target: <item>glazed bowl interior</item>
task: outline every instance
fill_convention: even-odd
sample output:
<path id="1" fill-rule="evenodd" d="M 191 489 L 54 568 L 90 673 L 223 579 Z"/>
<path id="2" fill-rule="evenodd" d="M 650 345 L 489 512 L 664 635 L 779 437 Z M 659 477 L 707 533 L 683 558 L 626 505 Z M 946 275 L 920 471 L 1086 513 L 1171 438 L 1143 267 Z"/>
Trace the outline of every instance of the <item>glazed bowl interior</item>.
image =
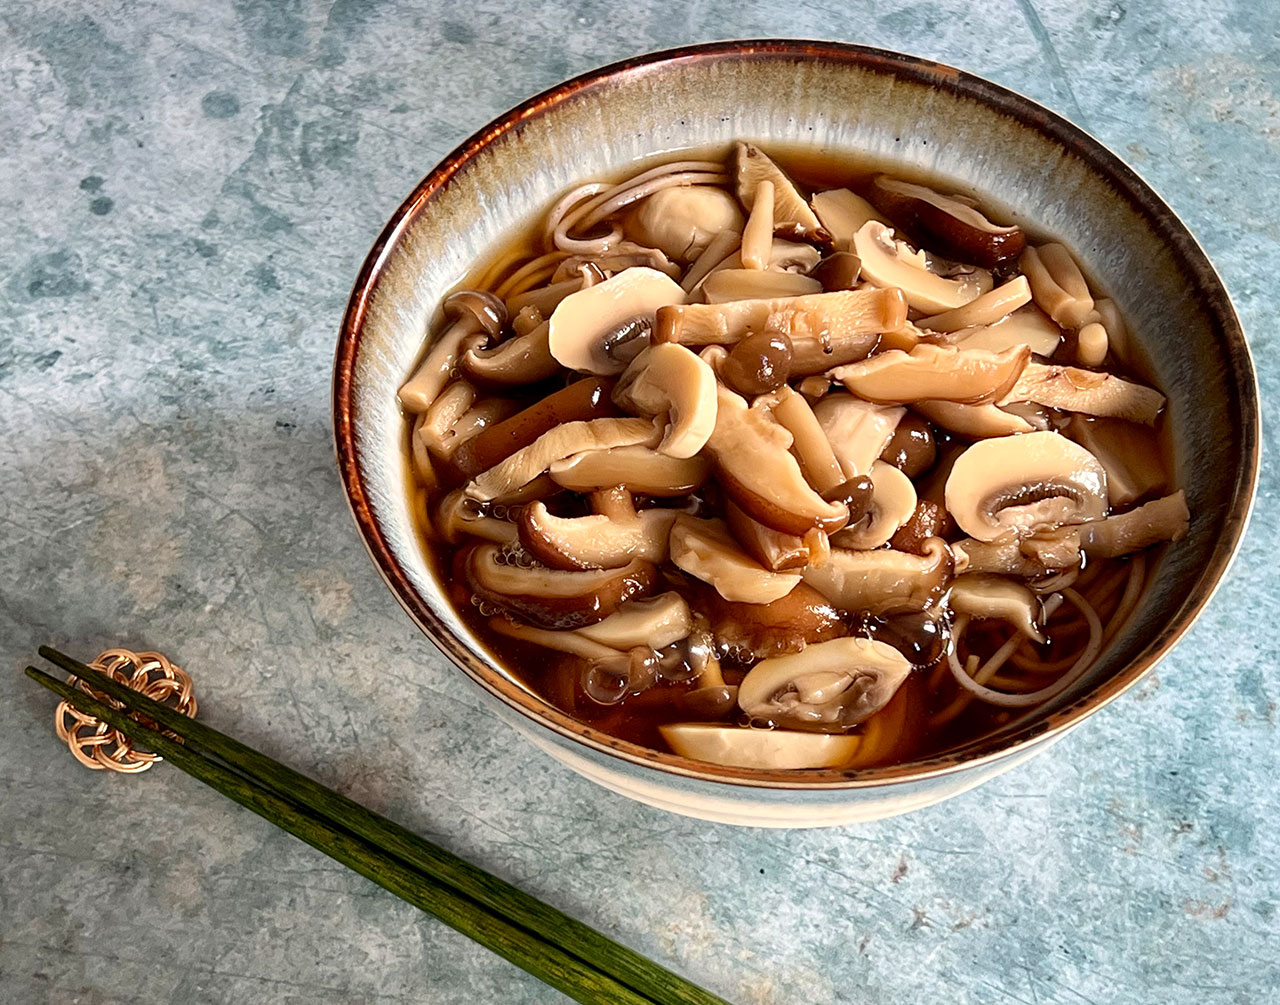
<path id="1" fill-rule="evenodd" d="M 876 50 L 822 43 L 762 42 L 718 44 L 651 56 L 591 73 L 534 98 L 479 132 L 434 170 L 397 212 L 367 259 L 348 307 L 335 367 L 335 424 L 340 466 L 358 525 L 384 578 L 425 633 L 473 680 L 536 725 L 617 757 L 697 778 L 764 786 L 864 786 L 944 772 L 1007 753 L 1079 721 L 1135 683 L 1187 628 L 1226 570 L 1246 520 L 1257 469 L 1257 395 L 1247 348 L 1221 283 L 1190 235 L 1163 203 L 1115 157 L 1077 129 L 1026 99 L 953 69 Z M 600 733 L 560 713 L 502 669 L 451 608 L 434 576 L 412 516 L 396 391 L 411 367 L 442 297 L 485 255 L 571 185 L 665 153 L 723 146 L 736 138 L 813 153 L 852 154 L 942 178 L 993 201 L 1017 221 L 1064 241 L 1123 309 L 1144 348 L 1152 379 L 1168 396 L 1177 485 L 1185 489 L 1192 520 L 1190 535 L 1159 558 L 1139 607 L 1087 676 L 1068 693 L 968 746 L 933 758 L 851 773 L 834 770 L 774 772 L 720 767 L 642 748 Z"/>

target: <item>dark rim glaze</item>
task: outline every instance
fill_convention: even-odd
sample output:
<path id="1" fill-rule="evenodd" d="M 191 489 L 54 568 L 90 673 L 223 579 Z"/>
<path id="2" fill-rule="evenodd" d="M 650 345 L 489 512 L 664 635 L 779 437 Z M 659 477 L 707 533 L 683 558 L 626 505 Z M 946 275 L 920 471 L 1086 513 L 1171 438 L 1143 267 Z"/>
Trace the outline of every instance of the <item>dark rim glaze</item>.
<path id="1" fill-rule="evenodd" d="M 530 724 L 632 764 L 687 778 L 752 787 L 783 789 L 851 789 L 927 780 L 1006 758 L 1070 729 L 1136 684 L 1187 631 L 1225 574 L 1246 526 L 1258 473 L 1260 428 L 1255 374 L 1243 332 L 1220 278 L 1191 234 L 1168 206 L 1127 166 L 1079 127 L 1015 92 L 949 66 L 880 49 L 849 44 L 794 40 L 747 40 L 696 45 L 639 56 L 590 71 L 527 100 L 471 136 L 434 168 L 396 211 L 364 261 L 346 309 L 335 358 L 333 412 L 337 460 L 352 513 L 376 567 L 405 610 L 434 644 L 477 684 L 530 720 Z M 615 738 L 576 720 L 528 692 L 473 655 L 447 627 L 414 587 L 391 551 L 371 507 L 356 447 L 353 416 L 353 373 L 369 300 L 402 234 L 470 159 L 498 138 L 618 78 L 664 73 L 686 64 L 723 60 L 742 62 L 823 62 L 916 82 L 980 102 L 1052 140 L 1099 173 L 1171 249 L 1212 318 L 1234 389 L 1241 453 L 1228 510 L 1211 561 L 1203 568 L 1170 623 L 1127 665 L 1072 704 L 1009 732 L 998 732 L 941 755 L 896 765 L 855 771 L 824 769 L 789 771 L 729 768 L 683 758 Z"/>

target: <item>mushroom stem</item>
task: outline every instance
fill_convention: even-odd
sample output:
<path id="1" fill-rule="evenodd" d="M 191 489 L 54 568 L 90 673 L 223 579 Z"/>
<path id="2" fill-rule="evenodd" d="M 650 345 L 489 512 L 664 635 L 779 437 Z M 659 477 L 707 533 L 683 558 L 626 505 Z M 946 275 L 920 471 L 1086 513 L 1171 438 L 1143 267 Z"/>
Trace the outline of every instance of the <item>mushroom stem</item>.
<path id="1" fill-rule="evenodd" d="M 918 327 L 936 332 L 949 333 L 968 327 L 990 325 L 996 323 L 1021 307 L 1031 302 L 1031 292 L 1026 276 L 1019 276 L 954 310 L 919 319 L 915 322 Z"/>
<path id="2" fill-rule="evenodd" d="M 764 270 L 768 265 L 773 238 L 774 192 L 773 181 L 763 180 L 756 186 L 755 199 L 742 236 L 741 258 L 744 269 L 755 270 Z"/>
<path id="3" fill-rule="evenodd" d="M 1038 247 L 1027 247 L 1020 258 L 1019 265 L 1029 283 L 1036 304 L 1057 323 L 1068 329 L 1077 329 L 1083 325 L 1094 310 L 1094 302 L 1087 283 L 1078 265 L 1064 246 L 1055 242 Z"/>
<path id="4" fill-rule="evenodd" d="M 470 348 L 462 355 L 461 366 L 471 377 L 488 384 L 507 386 L 530 384 L 553 376 L 559 370 L 559 365 L 550 352 L 548 341 L 549 323 L 545 322 L 527 334 L 507 340 L 492 348 L 484 349 L 477 347 Z"/>
<path id="5" fill-rule="evenodd" d="M 844 482 L 846 478 L 823 429 L 805 398 L 785 384 L 770 396 L 777 399 L 771 411 L 779 423 L 791 433 L 793 438 L 792 451 L 797 457 L 808 481 L 819 493 L 825 495 Z"/>

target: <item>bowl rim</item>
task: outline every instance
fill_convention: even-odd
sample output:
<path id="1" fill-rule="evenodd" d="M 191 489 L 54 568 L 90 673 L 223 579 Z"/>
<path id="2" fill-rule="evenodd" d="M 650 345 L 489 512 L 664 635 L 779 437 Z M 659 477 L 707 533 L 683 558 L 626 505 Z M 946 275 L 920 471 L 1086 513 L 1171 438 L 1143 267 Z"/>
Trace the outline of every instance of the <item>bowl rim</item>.
<path id="1" fill-rule="evenodd" d="M 434 645 L 479 686 L 537 726 L 600 754 L 678 778 L 759 789 L 836 791 L 927 781 L 1001 760 L 1068 731 L 1136 685 L 1187 632 L 1216 591 L 1239 548 L 1252 508 L 1259 471 L 1261 433 L 1256 374 L 1243 330 L 1220 277 L 1189 230 L 1147 183 L 1095 138 L 1066 119 L 1019 93 L 957 68 L 923 58 L 858 44 L 798 39 L 754 39 L 702 43 L 643 54 L 589 70 L 521 102 L 463 141 L 425 176 L 388 221 L 363 262 L 344 313 L 334 362 L 332 407 L 336 456 L 348 504 L 375 567 L 402 607 Z M 357 449 L 352 399 L 357 355 L 370 297 L 406 229 L 471 159 L 498 139 L 587 92 L 622 77 L 662 73 L 683 64 L 707 61 L 823 61 L 905 79 L 971 98 L 1043 134 L 1099 172 L 1168 245 L 1175 260 L 1194 277 L 1207 313 L 1217 324 L 1228 380 L 1236 391 L 1242 457 L 1214 551 L 1172 619 L 1127 665 L 1071 703 L 1007 736 L 997 733 L 930 758 L 871 769 L 810 769 L 794 771 L 733 768 L 684 758 L 613 737 L 577 720 L 526 691 L 464 647 L 415 588 L 391 550 L 374 513 Z"/>

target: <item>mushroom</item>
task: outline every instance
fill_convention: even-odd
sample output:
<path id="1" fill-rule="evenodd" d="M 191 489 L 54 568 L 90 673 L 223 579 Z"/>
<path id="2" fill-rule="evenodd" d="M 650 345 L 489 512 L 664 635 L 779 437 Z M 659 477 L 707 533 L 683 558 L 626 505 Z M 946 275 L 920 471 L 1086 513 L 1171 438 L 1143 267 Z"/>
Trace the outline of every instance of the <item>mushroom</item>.
<path id="1" fill-rule="evenodd" d="M 994 352 L 1000 352 L 1019 345 L 1026 345 L 1032 353 L 1044 357 L 1050 357 L 1056 352 L 1062 341 L 1062 330 L 1035 305 L 1027 305 L 995 323 L 956 331 L 948 341 L 964 349 L 983 349 Z"/>
<path id="2" fill-rule="evenodd" d="M 920 555 L 885 549 L 862 551 L 833 548 L 830 559 L 823 566 L 806 568 L 803 573 L 804 582 L 813 587 L 840 610 L 881 614 L 926 609 L 938 601 L 951 578 L 955 560 L 946 542 L 940 538 L 931 538 L 923 543 Z"/>
<path id="3" fill-rule="evenodd" d="M 706 614 L 714 643 L 727 657 L 739 662 L 751 662 L 789 652 L 799 652 L 807 646 L 845 635 L 847 631 L 838 611 L 820 592 L 801 582 L 782 598 L 768 603 L 730 602 L 710 587 L 701 587 L 696 594 L 696 606 Z"/>
<path id="4" fill-rule="evenodd" d="M 954 613 L 977 619 L 994 619 L 1003 620 L 1016 630 L 1042 644 L 1047 640 L 1037 626 L 1039 611 L 1039 601 L 1033 592 L 1025 585 L 1003 576 L 978 573 L 969 573 L 956 577 L 948 593 L 948 605 Z"/>
<path id="5" fill-rule="evenodd" d="M 862 742 L 859 735 L 805 732 L 773 729 L 755 729 L 698 722 L 664 724 L 658 727 L 663 738 L 677 755 L 695 760 L 746 769 L 787 770 L 836 767 L 852 760 Z"/>
<path id="6" fill-rule="evenodd" d="M 822 427 L 807 400 L 790 386 L 784 384 L 768 396 L 757 399 L 752 407 L 769 407 L 773 416 L 793 437 L 792 451 L 800 463 L 802 471 L 810 485 L 826 498 L 828 494 L 847 480 L 843 470 Z"/>
<path id="7" fill-rule="evenodd" d="M 592 516 L 562 517 L 552 515 L 542 501 L 534 501 L 523 509 L 518 524 L 520 542 L 533 556 L 550 567 L 564 569 L 605 569 L 621 567 L 637 557 L 658 564 L 666 560 L 669 533 L 677 511 L 668 509 L 648 509 L 637 513 L 630 494 L 623 489 L 592 494 L 597 512 Z"/>
<path id="8" fill-rule="evenodd" d="M 1057 323 L 1067 329 L 1077 329 L 1085 324 L 1094 310 L 1094 302 L 1087 283 L 1078 265 L 1064 246 L 1056 242 L 1038 247 L 1027 247 L 1019 261 L 1020 269 L 1028 279 L 1036 304 Z"/>
<path id="9" fill-rule="evenodd" d="M 744 398 L 718 385 L 716 424 L 705 448 L 714 462 L 720 484 L 726 494 L 751 517 L 777 530 L 801 536 L 815 528 L 828 532 L 839 528 L 848 518 L 847 506 L 824 500 L 807 482 L 795 457 L 789 451 L 794 437 L 764 408 L 748 408 Z"/>
<path id="10" fill-rule="evenodd" d="M 906 414 L 906 408 L 877 405 L 846 394 L 829 394 L 818 401 L 813 411 L 828 439 L 847 479 L 868 473 L 875 460 L 880 457 L 891 441 L 898 425 Z"/>
<path id="11" fill-rule="evenodd" d="M 511 297 L 506 302 L 507 313 L 513 316 L 530 307 L 534 308 L 546 319 L 569 294 L 576 292 L 584 287 L 584 275 L 578 274 L 559 281 L 554 281 L 547 285 L 533 288 Z M 595 281 L 603 281 L 604 275 L 593 263 L 584 267 L 593 270 L 595 274 Z"/>
<path id="12" fill-rule="evenodd" d="M 1089 315 L 1087 322 L 1096 321 L 1104 325 L 1108 338 L 1108 350 L 1122 362 L 1127 363 L 1131 362 L 1131 351 L 1128 328 L 1117 304 L 1111 298 L 1095 299 L 1093 314 Z"/>
<path id="13" fill-rule="evenodd" d="M 909 411 L 898 424 L 888 442 L 881 452 L 880 459 L 892 465 L 910 479 L 919 477 L 933 466 L 937 457 L 936 441 L 929 422 Z"/>
<path id="14" fill-rule="evenodd" d="M 783 298 L 822 293 L 824 286 L 817 279 L 787 271 L 768 271 L 741 269 L 724 269 L 711 272 L 700 287 L 708 304 L 718 304 L 742 300 Z"/>
<path id="15" fill-rule="evenodd" d="M 620 407 L 632 413 L 647 416 L 666 416 L 666 431 L 657 450 L 672 457 L 682 459 L 693 457 L 700 452 L 710 436 L 716 421 L 716 379 L 711 367 L 686 347 L 673 343 L 662 343 L 644 348 L 622 374 L 613 392 L 613 400 Z"/>
<path id="16" fill-rule="evenodd" d="M 927 540 L 934 537 L 942 537 L 946 534 L 949 517 L 941 504 L 929 499 L 918 499 L 916 507 L 907 521 L 903 523 L 890 539 L 889 546 L 895 550 L 918 554 Z"/>
<path id="17" fill-rule="evenodd" d="M 506 321 L 506 311 L 501 301 L 490 292 L 463 290 L 451 294 L 443 300 L 442 309 L 449 326 L 435 339 L 422 362 L 399 391 L 400 405 L 409 413 L 425 412 L 444 387 L 455 367 L 460 353 L 472 343 L 480 343 L 498 334 Z"/>
<path id="18" fill-rule="evenodd" d="M 629 418 L 603 418 L 587 421 L 572 421 L 555 426 L 527 445 L 473 478 L 465 490 L 469 497 L 485 501 L 503 496 L 528 483 L 547 470 L 550 464 L 581 452 L 640 444 L 654 445 L 658 438 L 658 431 L 648 419 Z"/>
<path id="19" fill-rule="evenodd" d="M 881 333 L 901 328 L 906 320 L 906 302 L 899 291 L 868 289 L 773 299 L 744 300 L 721 304 L 692 304 L 662 308 L 658 313 L 654 341 L 669 341 L 691 346 L 714 344 L 732 345 L 750 333 L 768 330 L 788 335 L 793 347 L 792 375 L 817 373 L 834 366 L 863 358 L 875 348 Z"/>
<path id="20" fill-rule="evenodd" d="M 809 239 L 822 240 L 829 236 L 794 184 L 770 158 L 754 145 L 740 142 L 736 146 L 734 157 L 734 169 L 736 176 L 736 192 L 739 200 L 749 212 L 754 206 L 757 190 L 763 180 L 769 182 L 773 190 L 772 229 L 785 231 Z"/>
<path id="21" fill-rule="evenodd" d="M 940 400 L 920 400 L 912 403 L 912 408 L 930 421 L 946 430 L 972 439 L 1004 436 L 1035 431 L 1036 427 L 1024 417 L 1010 413 L 993 404 L 972 405 Z"/>
<path id="22" fill-rule="evenodd" d="M 475 389 L 466 381 L 455 380 L 443 389 L 414 425 L 414 439 L 421 442 L 422 447 L 438 458 L 447 457 L 448 453 L 444 445 L 445 436 L 457 420 L 461 418 L 474 404 L 476 395 Z"/>
<path id="23" fill-rule="evenodd" d="M 902 471 L 881 460 L 876 460 L 869 473 L 873 488 L 870 507 L 863 517 L 833 535 L 831 543 L 834 547 L 863 550 L 878 548 L 889 542 L 895 533 L 912 517 L 917 505 L 917 497 L 913 483 Z"/>
<path id="24" fill-rule="evenodd" d="M 855 234 L 869 221 L 876 221 L 886 226 L 890 226 L 889 220 L 865 199 L 846 188 L 818 192 L 811 200 L 811 206 L 825 229 L 832 235 L 836 248 L 841 251 L 848 251 L 852 246 Z"/>
<path id="25" fill-rule="evenodd" d="M 1056 432 L 1046 431 L 976 441 L 957 458 L 945 485 L 945 506 L 963 532 L 980 541 L 992 541 L 1011 530 L 1024 537 L 1043 529 L 1098 519 L 1105 513 L 1107 502 L 1106 472 L 1090 451 Z"/>
<path id="26" fill-rule="evenodd" d="M 1077 414 L 1072 416 L 1065 429 L 1071 437 L 1091 452 L 1107 471 L 1108 502 L 1114 507 L 1125 507 L 1165 486 L 1166 476 L 1162 462 L 1160 446 L 1153 431 L 1147 427 L 1115 419 L 1088 417 Z"/>
<path id="27" fill-rule="evenodd" d="M 583 272 L 598 282 L 612 275 L 634 267 L 647 267 L 661 272 L 679 282 L 682 271 L 681 267 L 673 262 L 658 248 L 644 246 L 628 241 L 623 241 L 607 250 L 589 255 L 571 255 L 560 263 L 552 277 L 553 282 L 567 278 L 575 272 Z"/>
<path id="28" fill-rule="evenodd" d="M 619 344 L 608 337 L 620 331 L 624 323 L 636 318 L 651 319 L 659 308 L 684 303 L 684 290 L 669 277 L 654 269 L 638 267 L 624 270 L 604 281 L 570 295 L 558 305 L 549 320 L 548 349 L 557 362 L 569 369 L 601 375 L 618 374 L 625 368 L 627 360 L 619 350 Z"/>
<path id="29" fill-rule="evenodd" d="M 738 705 L 751 719 L 779 725 L 819 731 L 841 731 L 865 721 L 886 705 L 911 672 L 911 664 L 903 654 L 887 643 L 863 637 L 847 636 L 807 647 L 802 653 L 774 657 L 757 663 L 739 684 Z"/>
<path id="30" fill-rule="evenodd" d="M 725 230 L 714 236 L 703 251 L 688 267 L 681 282 L 682 288 L 688 293 L 692 293 L 709 274 L 727 262 L 732 261 L 735 268 L 741 264 L 740 256 L 736 254 L 740 246 L 741 234 L 735 230 Z"/>
<path id="31" fill-rule="evenodd" d="M 754 558 L 771 571 L 785 571 L 801 569 L 810 564 L 821 565 L 829 555 L 830 547 L 827 535 L 819 530 L 811 530 L 802 537 L 779 532 L 754 520 L 731 501 L 725 500 L 725 517 L 735 538 Z"/>
<path id="32" fill-rule="evenodd" d="M 707 346 L 700 355 L 723 381 L 740 394 L 751 396 L 774 391 L 789 379 L 794 354 L 791 339 L 784 334 L 765 329 L 745 335 L 726 353 L 722 346 Z"/>
<path id="33" fill-rule="evenodd" d="M 1009 532 L 989 542 L 966 539 L 954 543 L 952 547 L 956 560 L 956 573 L 992 573 L 1035 579 L 1058 570 L 1078 567 L 1080 560 L 1080 541 L 1082 526 L 1060 528 L 1029 537 L 1020 537 L 1015 533 Z"/>
<path id="34" fill-rule="evenodd" d="M 756 186 L 749 214 L 743 231 L 740 257 L 745 270 L 762 270 L 767 267 L 773 236 L 774 197 L 775 189 L 773 182 L 767 179 L 761 179 Z"/>
<path id="35" fill-rule="evenodd" d="M 692 616 L 687 602 L 676 592 L 669 591 L 650 598 L 631 600 L 624 603 L 612 614 L 600 621 L 577 629 L 577 633 L 588 639 L 621 651 L 626 651 L 639 647 L 648 647 L 657 651 L 688 637 L 692 628 Z"/>
<path id="36" fill-rule="evenodd" d="M 990 289 L 990 273 L 977 271 L 951 280 L 928 270 L 923 255 L 911 251 L 905 243 L 895 239 L 893 230 L 872 219 L 855 234 L 852 249 L 861 259 L 861 275 L 877 287 L 901 289 L 909 307 L 927 314 L 937 314 L 964 306 Z"/>
<path id="37" fill-rule="evenodd" d="M 490 516 L 482 504 L 466 497 L 461 489 L 447 493 L 440 501 L 435 510 L 435 517 L 431 524 L 449 544 L 457 544 L 467 535 L 502 545 L 514 545 L 518 539 L 518 529 L 515 523 Z"/>
<path id="38" fill-rule="evenodd" d="M 488 427 L 454 450 L 452 462 L 466 477 L 472 477 L 494 466 L 556 427 L 566 423 L 584 421 L 616 415 L 611 399 L 614 383 L 608 379 L 589 378 L 576 381 L 496 424 Z"/>
<path id="39" fill-rule="evenodd" d="M 691 262 L 698 258 L 716 235 L 726 231 L 741 233 L 744 222 L 743 214 L 734 198 L 721 189 L 706 185 L 690 185 L 662 189 L 644 199 L 627 221 L 626 229 L 629 235 L 642 244 L 659 249 L 674 261 Z"/>
<path id="40" fill-rule="evenodd" d="M 456 451 L 476 436 L 511 417 L 515 413 L 519 411 L 522 403 L 519 399 L 506 397 L 493 397 L 481 401 L 473 406 L 457 419 L 441 437 L 440 448 L 446 458 L 452 458 Z"/>
<path id="41" fill-rule="evenodd" d="M 713 587 L 726 600 L 765 605 L 784 596 L 800 582 L 800 574 L 771 572 L 742 551 L 721 520 L 700 520 L 681 513 L 675 519 L 670 534 L 670 561 L 681 570 Z"/>
<path id="42" fill-rule="evenodd" d="M 872 180 L 870 194 L 892 217 L 907 226 L 922 229 L 951 257 L 993 269 L 1018 258 L 1026 246 L 1025 236 L 1018 226 L 997 226 L 965 199 L 944 195 L 926 186 L 879 174 Z"/>
<path id="43" fill-rule="evenodd" d="M 837 251 L 823 258 L 808 274 L 814 280 L 820 283 L 822 289 L 829 292 L 855 289 L 860 278 L 861 262 L 856 254 L 846 251 Z"/>
<path id="44" fill-rule="evenodd" d="M 627 652 L 589 638 L 579 630 L 559 630 L 538 628 L 512 620 L 506 616 L 494 616 L 487 621 L 488 626 L 498 633 L 517 640 L 572 655 L 593 662 L 612 662 L 626 659 Z"/>
<path id="45" fill-rule="evenodd" d="M 957 309 L 919 319 L 915 322 L 919 327 L 933 332 L 950 333 L 971 327 L 986 326 L 996 324 L 1032 300 L 1030 288 L 1025 276 L 1018 276 L 1008 282 L 980 296 Z"/>
<path id="46" fill-rule="evenodd" d="M 513 616 L 545 628 L 572 629 L 599 621 L 613 613 L 626 601 L 646 596 L 653 591 L 660 575 L 652 563 L 636 558 L 622 568 L 599 571 L 566 571 L 514 564 L 504 560 L 504 550 L 496 544 L 486 543 L 472 548 L 463 565 L 465 582 L 479 600 L 487 602 Z"/>
<path id="47" fill-rule="evenodd" d="M 1168 496 L 1152 501 L 1127 512 L 1110 516 L 1103 520 L 1085 525 L 1081 530 L 1082 546 L 1088 555 L 1107 558 L 1128 554 L 1161 542 L 1181 540 L 1189 530 L 1189 515 L 1184 492 L 1180 490 Z"/>
<path id="48" fill-rule="evenodd" d="M 489 385 L 508 386 L 530 384 L 552 377 L 559 369 L 559 364 L 551 354 L 548 342 L 549 325 L 545 322 L 528 333 L 505 341 L 491 348 L 470 347 L 461 357 L 461 367 L 471 378 Z"/>
<path id="49" fill-rule="evenodd" d="M 1107 355 L 1109 346 L 1109 336 L 1104 326 L 1097 322 L 1090 322 L 1081 327 L 1077 334 L 1076 350 L 1077 362 L 1086 367 L 1096 367 L 1102 365 Z"/>
<path id="50" fill-rule="evenodd" d="M 646 446 L 638 445 L 585 451 L 551 463 L 548 469 L 551 478 L 564 488 L 579 492 L 586 492 L 618 485 L 633 493 L 663 498 L 684 496 L 695 491 L 705 483 L 710 473 L 710 462 L 702 456 L 686 459 L 675 459 Z"/>
<path id="51" fill-rule="evenodd" d="M 1155 389 L 1128 381 L 1109 373 L 1033 362 L 1027 364 L 1016 382 L 998 403 L 1002 405 L 1014 402 L 1031 402 L 1053 408 L 1149 424 L 1153 424 L 1165 405 L 1165 397 Z"/>
<path id="52" fill-rule="evenodd" d="M 1000 399 L 1013 388 L 1029 358 L 1030 352 L 1024 345 L 996 353 L 922 343 L 908 352 L 893 350 L 880 353 L 864 361 L 836 368 L 831 375 L 858 397 L 881 404 L 907 404 L 921 399 L 954 401 L 967 404 L 987 403 Z"/>

